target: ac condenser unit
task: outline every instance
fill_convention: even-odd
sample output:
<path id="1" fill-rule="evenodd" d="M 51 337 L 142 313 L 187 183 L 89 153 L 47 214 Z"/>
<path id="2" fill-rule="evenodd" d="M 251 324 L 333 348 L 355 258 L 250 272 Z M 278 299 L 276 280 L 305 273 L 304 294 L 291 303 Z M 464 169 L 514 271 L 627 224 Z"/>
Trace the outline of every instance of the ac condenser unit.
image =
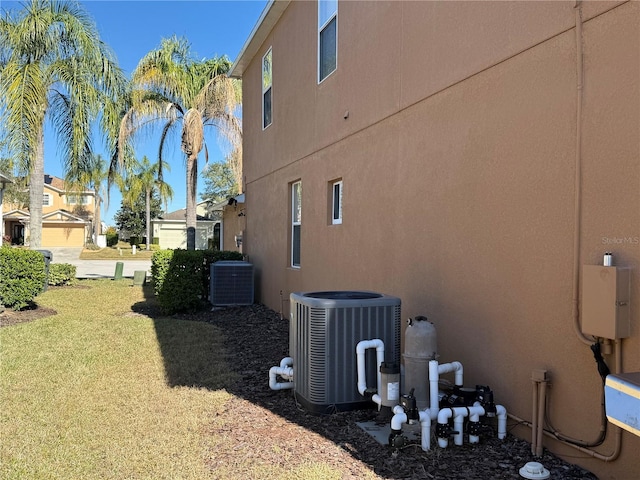
<path id="1" fill-rule="evenodd" d="M 210 301 L 213 306 L 251 305 L 254 301 L 254 272 L 252 264 L 244 261 L 218 261 L 210 265 Z"/>
<path id="2" fill-rule="evenodd" d="M 400 343 L 401 333 L 400 310 L 401 302 L 399 298 L 378 293 L 362 291 L 328 291 L 326 292 L 294 293 L 290 295 L 291 316 L 290 323 L 289 352 L 293 359 L 294 377 L 294 390 L 297 400 L 306 408 L 315 413 L 325 413 L 370 408 L 374 403 L 360 395 L 357 386 L 357 367 L 356 346 L 361 340 L 382 339 L 385 347 L 385 361 L 400 364 Z M 376 366 L 376 353 L 373 348 L 366 351 L 367 385 L 375 386 L 377 377 Z"/>

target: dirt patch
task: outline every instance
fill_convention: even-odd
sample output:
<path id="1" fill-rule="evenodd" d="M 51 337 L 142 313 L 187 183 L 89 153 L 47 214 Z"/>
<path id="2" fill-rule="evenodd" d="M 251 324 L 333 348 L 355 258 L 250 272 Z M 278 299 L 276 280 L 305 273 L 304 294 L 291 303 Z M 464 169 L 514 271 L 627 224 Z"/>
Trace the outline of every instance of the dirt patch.
<path id="1" fill-rule="evenodd" d="M 263 464 L 286 464 L 288 469 L 320 459 L 342 472 L 342 479 L 359 479 L 372 472 L 380 479 L 484 479 L 522 479 L 518 472 L 527 462 L 538 461 L 557 479 L 594 479 L 598 478 L 576 466 L 567 463 L 545 450 L 542 458 L 532 457 L 530 444 L 509 434 L 503 441 L 497 439 L 497 425 L 495 420 L 486 420 L 479 444 L 470 445 L 465 435 L 464 445 L 441 449 L 432 437 L 432 451 L 424 452 L 417 441 L 398 452 L 379 443 L 359 427 L 356 422 L 377 420 L 377 412 L 373 410 L 334 413 L 330 415 L 311 414 L 297 403 L 292 390 L 274 391 L 268 387 L 268 370 L 288 354 L 288 321 L 272 310 L 257 304 L 253 306 L 212 311 L 208 310 L 192 315 L 176 315 L 175 319 L 196 320 L 210 322 L 223 330 L 231 368 L 237 373 L 239 380 L 228 390 L 242 400 L 230 403 L 223 415 L 234 417 L 233 428 L 211 428 L 211 433 L 226 439 L 211 456 L 209 463 L 213 471 L 222 463 L 242 465 L 249 462 L 235 461 L 246 457 Z M 241 471 L 236 478 L 251 478 L 251 472 Z"/>
<path id="2" fill-rule="evenodd" d="M 27 322 L 58 314 L 56 310 L 49 308 L 40 307 L 34 304 L 20 311 L 16 311 L 8 309 L 1 313 L 0 314 L 0 327 L 4 327 Z"/>

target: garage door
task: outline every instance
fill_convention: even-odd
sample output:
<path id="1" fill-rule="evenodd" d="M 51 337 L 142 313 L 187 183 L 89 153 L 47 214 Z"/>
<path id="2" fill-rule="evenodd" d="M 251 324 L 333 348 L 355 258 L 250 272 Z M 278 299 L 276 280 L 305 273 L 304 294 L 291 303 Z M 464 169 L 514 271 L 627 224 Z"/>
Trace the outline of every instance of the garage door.
<path id="1" fill-rule="evenodd" d="M 165 249 L 186 249 L 186 229 L 184 228 L 161 228 L 159 239 L 160 248 Z M 207 249 L 207 228 L 196 228 L 196 249 Z"/>
<path id="2" fill-rule="evenodd" d="M 160 231 L 159 239 L 160 249 L 169 249 L 186 248 L 186 232 L 184 228 L 161 228 Z"/>
<path id="3" fill-rule="evenodd" d="M 56 224 L 54 225 L 43 225 L 42 232 L 42 241 L 41 243 L 43 247 L 72 246 L 84 246 L 85 240 L 85 226 L 81 224 L 64 225 Z"/>

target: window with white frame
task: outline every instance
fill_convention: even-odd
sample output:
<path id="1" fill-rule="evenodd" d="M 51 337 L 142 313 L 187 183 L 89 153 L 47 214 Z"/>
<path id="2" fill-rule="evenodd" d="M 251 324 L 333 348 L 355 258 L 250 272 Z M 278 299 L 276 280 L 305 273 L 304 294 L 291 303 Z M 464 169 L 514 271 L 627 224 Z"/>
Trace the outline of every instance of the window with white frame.
<path id="1" fill-rule="evenodd" d="M 318 83 L 322 82 L 329 75 L 337 69 L 337 20 L 338 0 L 318 0 Z"/>
<path id="2" fill-rule="evenodd" d="M 301 222 L 302 200 L 302 185 L 300 180 L 291 185 L 291 218 L 292 222 L 291 239 L 291 267 L 300 267 L 301 239 Z"/>
<path id="3" fill-rule="evenodd" d="M 88 195 L 81 195 L 71 194 L 66 196 L 66 203 L 69 205 L 89 205 L 90 203 L 90 199 Z"/>
<path id="4" fill-rule="evenodd" d="M 43 206 L 51 206 L 53 203 L 51 195 L 48 193 L 43 193 Z"/>
<path id="5" fill-rule="evenodd" d="M 332 183 L 331 189 L 332 193 L 332 224 L 342 224 L 342 203 L 343 183 L 341 179 Z"/>
<path id="6" fill-rule="evenodd" d="M 272 122 L 272 50 L 270 47 L 269 49 L 262 59 L 262 85 L 263 107 L 263 129 L 269 126 Z"/>

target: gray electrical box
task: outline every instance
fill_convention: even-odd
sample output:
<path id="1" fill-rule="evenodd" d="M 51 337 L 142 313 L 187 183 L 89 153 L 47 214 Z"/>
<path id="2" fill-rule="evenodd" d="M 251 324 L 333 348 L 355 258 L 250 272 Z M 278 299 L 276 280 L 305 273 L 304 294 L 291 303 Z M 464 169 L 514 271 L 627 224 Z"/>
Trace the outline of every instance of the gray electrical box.
<path id="1" fill-rule="evenodd" d="M 584 265 L 582 269 L 581 308 L 582 333 L 597 337 L 611 339 L 625 338 L 630 336 L 630 269 L 612 266 L 608 267 L 596 265 Z"/>

